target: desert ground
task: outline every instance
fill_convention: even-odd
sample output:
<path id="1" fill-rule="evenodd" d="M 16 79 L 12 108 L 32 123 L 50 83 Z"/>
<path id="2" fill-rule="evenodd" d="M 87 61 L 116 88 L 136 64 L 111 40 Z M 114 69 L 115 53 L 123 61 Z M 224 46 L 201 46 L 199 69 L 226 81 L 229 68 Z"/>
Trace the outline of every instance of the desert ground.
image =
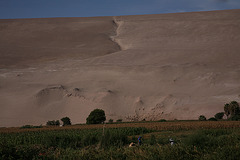
<path id="1" fill-rule="evenodd" d="M 107 17 L 79 18 L 51 18 L 29 19 L 0 19 L 0 127 L 20 126 L 27 124 L 37 125 L 44 124 L 49 120 L 55 120 L 67 116 L 71 119 L 72 123 L 85 123 L 88 115 L 94 108 L 100 108 L 104 110 L 108 119 L 122 119 L 126 121 L 156 120 L 163 119 L 196 119 L 202 114 L 208 118 L 214 116 L 215 113 L 223 111 L 224 104 L 234 100 L 240 102 L 240 9 L 235 10 L 147 15 Z"/>

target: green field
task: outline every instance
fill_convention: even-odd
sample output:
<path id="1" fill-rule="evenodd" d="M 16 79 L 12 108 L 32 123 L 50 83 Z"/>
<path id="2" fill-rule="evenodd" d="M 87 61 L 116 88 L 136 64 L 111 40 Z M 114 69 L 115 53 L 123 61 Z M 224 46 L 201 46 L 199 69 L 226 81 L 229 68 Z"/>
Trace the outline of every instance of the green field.
<path id="1" fill-rule="evenodd" d="M 207 122 L 203 123 L 193 121 L 191 122 L 155 122 L 118 124 L 96 125 L 85 125 L 66 127 L 60 127 L 28 129 L 12 128 L 4 129 L 0 129 L 0 159 L 81 159 L 85 160 L 94 159 L 161 159 L 171 160 L 182 159 L 187 160 L 198 159 L 239 159 L 240 155 L 240 129 L 239 122 Z M 143 136 L 142 145 L 141 146 L 137 145 L 133 147 L 129 147 L 129 143 L 133 142 L 137 144 L 137 139 L 139 136 Z M 174 145 L 170 145 L 169 138 L 174 140 Z M 191 127 L 187 128 L 187 125 L 196 127 Z M 161 126 L 165 126 L 161 130 Z"/>

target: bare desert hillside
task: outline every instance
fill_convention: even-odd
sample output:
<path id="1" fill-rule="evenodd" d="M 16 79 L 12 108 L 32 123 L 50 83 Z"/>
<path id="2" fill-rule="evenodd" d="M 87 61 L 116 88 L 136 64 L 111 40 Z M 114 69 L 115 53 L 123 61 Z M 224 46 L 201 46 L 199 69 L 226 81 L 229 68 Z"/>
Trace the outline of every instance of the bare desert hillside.
<path id="1" fill-rule="evenodd" d="M 126 121 L 133 121 L 167 119 L 196 119 L 202 114 L 208 118 L 223 110 L 224 104 L 234 100 L 240 101 L 240 10 L 226 10 L 220 11 L 150 15 L 88 18 L 57 18 L 0 20 L 0 126 L 20 126 L 26 124 L 31 124 L 35 125 L 44 124 L 49 120 L 55 120 L 66 116 L 70 117 L 73 123 L 84 123 L 90 112 L 96 108 L 104 109 L 108 119 L 122 119 Z"/>

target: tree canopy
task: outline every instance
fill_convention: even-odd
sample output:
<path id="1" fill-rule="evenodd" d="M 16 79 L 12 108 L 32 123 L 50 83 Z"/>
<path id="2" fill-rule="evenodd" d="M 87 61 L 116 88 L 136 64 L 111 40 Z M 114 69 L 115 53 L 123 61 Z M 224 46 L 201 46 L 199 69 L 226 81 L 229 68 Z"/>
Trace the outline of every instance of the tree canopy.
<path id="1" fill-rule="evenodd" d="M 106 119 L 106 118 L 104 110 L 100 109 L 96 109 L 94 110 L 93 110 L 87 118 L 86 121 L 87 124 L 99 124 L 103 123 Z"/>
<path id="2" fill-rule="evenodd" d="M 230 102 L 229 104 L 225 104 L 224 107 L 224 112 L 226 115 L 229 120 L 229 115 L 230 117 L 230 118 L 237 115 L 240 115 L 240 108 L 238 102 L 234 101 Z"/>
<path id="3" fill-rule="evenodd" d="M 64 117 L 60 120 L 63 122 L 63 126 L 70 125 L 71 125 L 71 122 L 69 117 Z"/>
<path id="4" fill-rule="evenodd" d="M 51 126 L 59 126 L 60 124 L 59 120 L 54 121 L 56 120 L 51 120 L 53 121 L 48 121 L 46 124 L 46 125 Z"/>
<path id="5" fill-rule="evenodd" d="M 225 104 L 224 107 L 224 111 L 227 117 L 228 118 L 230 114 L 230 105 L 229 104 Z"/>
<path id="6" fill-rule="evenodd" d="M 216 113 L 214 117 L 217 119 L 223 119 L 224 113 L 225 112 L 218 112 L 220 113 Z"/>

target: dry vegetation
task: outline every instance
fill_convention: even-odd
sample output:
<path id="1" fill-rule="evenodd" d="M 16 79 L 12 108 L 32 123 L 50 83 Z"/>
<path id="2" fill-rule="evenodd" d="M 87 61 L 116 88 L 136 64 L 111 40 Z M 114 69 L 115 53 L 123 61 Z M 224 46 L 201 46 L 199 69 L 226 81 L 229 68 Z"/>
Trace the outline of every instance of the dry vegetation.
<path id="1" fill-rule="evenodd" d="M 61 127 L 48 127 L 44 126 L 43 128 L 37 128 L 23 129 L 18 127 L 6 128 L 0 128 L 0 133 L 13 132 L 38 131 L 51 130 L 55 130 L 76 129 L 94 129 L 103 128 L 103 126 L 106 128 L 113 128 L 134 127 L 144 127 L 149 129 L 160 130 L 158 131 L 167 130 L 182 130 L 203 129 L 207 129 L 228 128 L 239 128 L 240 126 L 240 121 L 172 121 L 170 122 L 149 122 L 129 123 L 125 123 L 105 124 L 104 125 L 100 124 L 86 125 L 87 124 L 76 125 Z"/>

